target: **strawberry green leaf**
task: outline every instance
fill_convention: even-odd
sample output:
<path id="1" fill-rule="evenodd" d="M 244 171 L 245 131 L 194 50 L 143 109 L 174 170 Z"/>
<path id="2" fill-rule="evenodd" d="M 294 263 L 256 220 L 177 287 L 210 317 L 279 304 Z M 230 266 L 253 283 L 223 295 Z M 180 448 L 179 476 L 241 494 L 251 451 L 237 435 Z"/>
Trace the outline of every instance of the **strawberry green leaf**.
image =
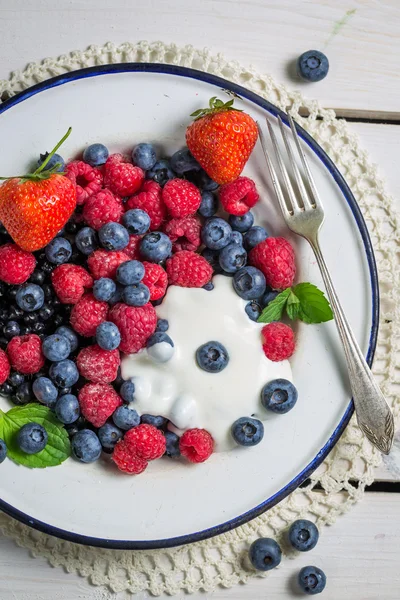
<path id="1" fill-rule="evenodd" d="M 17 463 L 32 468 L 42 468 L 59 465 L 67 459 L 70 455 L 70 442 L 67 432 L 63 426 L 56 418 L 49 408 L 38 404 L 33 403 L 22 406 L 18 406 L 13 408 L 6 413 L 0 411 L 0 436 L 6 443 L 8 451 L 7 456 Z M 29 455 L 25 453 L 19 448 L 16 440 L 19 429 L 24 425 L 33 422 L 38 423 L 45 428 L 48 435 L 48 442 L 45 448 L 37 454 Z"/>
<path id="2" fill-rule="evenodd" d="M 279 321 L 282 317 L 283 312 L 288 298 L 291 292 L 290 287 L 279 294 L 274 300 L 270 302 L 267 306 L 262 312 L 257 322 L 262 323 L 270 323 L 274 321 Z"/>
<path id="3" fill-rule="evenodd" d="M 292 293 L 298 298 L 300 305 L 297 315 L 297 318 L 309 324 L 325 322 L 333 319 L 333 314 L 330 305 L 323 292 L 314 285 L 310 283 L 300 283 L 293 288 Z"/>
<path id="4" fill-rule="evenodd" d="M 296 295 L 294 294 L 292 290 L 290 290 L 290 293 L 287 300 L 286 306 L 286 310 L 287 314 L 291 320 L 296 320 L 298 317 L 301 306 L 300 302 Z"/>

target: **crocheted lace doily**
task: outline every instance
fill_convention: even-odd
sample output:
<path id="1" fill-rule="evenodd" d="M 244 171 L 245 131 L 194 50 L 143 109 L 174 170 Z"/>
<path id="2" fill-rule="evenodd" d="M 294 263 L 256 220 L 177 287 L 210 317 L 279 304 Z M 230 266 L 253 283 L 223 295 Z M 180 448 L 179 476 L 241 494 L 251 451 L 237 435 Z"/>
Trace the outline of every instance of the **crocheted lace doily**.
<path id="1" fill-rule="evenodd" d="M 107 586 L 115 592 L 125 590 L 135 593 L 146 589 L 156 596 L 164 593 L 193 592 L 199 590 L 212 591 L 219 585 L 227 587 L 246 581 L 257 574 L 247 568 L 243 558 L 250 543 L 261 534 L 282 540 L 282 533 L 290 522 L 306 514 L 313 517 L 319 526 L 330 524 L 362 497 L 365 487 L 374 480 L 374 468 L 380 463 L 380 455 L 371 446 L 352 419 L 344 434 L 323 464 L 312 476 L 307 486 L 297 490 L 271 510 L 245 525 L 223 535 L 195 544 L 174 549 L 151 551 L 117 551 L 90 548 L 59 540 L 35 531 L 0 513 L 0 529 L 36 556 L 45 556 L 53 566 L 62 566 L 71 572 L 77 572 L 86 577 L 94 584 Z M 343 173 L 361 208 L 371 235 L 378 267 L 382 304 L 380 329 L 373 371 L 381 383 L 383 391 L 397 415 L 400 411 L 400 399 L 394 396 L 400 373 L 400 310 L 397 300 L 400 296 L 399 241 L 399 223 L 393 204 L 367 155 L 343 120 L 337 120 L 333 111 L 322 109 L 316 101 L 309 100 L 277 83 L 268 75 L 263 75 L 250 68 L 244 68 L 236 62 L 227 62 L 221 55 L 213 56 L 208 50 L 199 51 L 189 46 L 182 48 L 161 43 L 140 42 L 134 45 L 127 43 L 117 46 L 109 43 L 101 47 L 91 46 L 84 52 L 76 51 L 55 59 L 46 59 L 40 64 L 29 64 L 23 72 L 14 72 L 8 80 L 0 81 L 0 97 L 3 101 L 34 84 L 65 72 L 99 64 L 133 62 L 169 63 L 198 69 L 218 75 L 248 88 L 285 110 L 289 110 L 324 149 Z M 302 118 L 298 111 L 305 106 L 309 113 L 308 118 Z"/>

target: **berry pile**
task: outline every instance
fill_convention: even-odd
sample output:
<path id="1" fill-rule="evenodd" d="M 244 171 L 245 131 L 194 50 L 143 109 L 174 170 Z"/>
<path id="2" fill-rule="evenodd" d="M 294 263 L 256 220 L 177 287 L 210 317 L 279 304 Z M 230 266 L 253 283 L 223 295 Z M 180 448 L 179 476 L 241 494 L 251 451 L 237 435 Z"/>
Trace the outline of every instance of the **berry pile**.
<path id="1" fill-rule="evenodd" d="M 168 421 L 161 416 L 139 415 L 134 408 L 135 384 L 122 381 L 120 370 L 121 353 L 135 353 L 145 348 L 152 359 L 160 363 L 168 361 L 174 353 L 174 342 L 167 334 L 168 322 L 157 319 L 155 308 L 167 293 L 168 285 L 212 289 L 211 277 L 216 273 L 232 277 L 234 291 L 247 302 L 246 313 L 255 321 L 265 306 L 282 290 L 292 285 L 295 273 L 293 249 L 285 239 L 269 237 L 264 228 L 254 225 L 254 218 L 249 209 L 257 203 L 259 196 L 254 181 L 242 176 L 220 187 L 209 178 L 187 149 L 176 152 L 171 158 L 158 160 L 152 144 L 142 143 L 135 147 L 130 158 L 117 154 L 110 155 L 104 144 L 94 144 L 85 149 L 82 160 L 75 160 L 66 165 L 59 155 L 57 161 L 76 190 L 76 209 L 61 231 L 40 250 L 29 252 L 16 245 L 4 227 L 0 228 L 0 391 L 18 405 L 36 401 L 50 408 L 70 434 L 74 457 L 86 463 L 98 460 L 102 451 L 112 454 L 112 459 L 119 469 L 128 473 L 142 473 L 149 462 L 165 454 L 172 457 L 182 455 L 192 462 L 204 462 L 213 452 L 214 441 L 207 431 L 199 429 L 187 430 L 180 438 L 168 428 Z M 262 343 L 266 356 L 274 362 L 288 358 L 294 350 L 293 330 L 281 323 L 271 323 L 262 329 Z M 210 342 L 199 348 L 196 359 L 199 367 L 211 373 L 218 373 L 228 365 L 228 350 L 218 342 Z M 254 419 L 241 418 L 232 427 L 232 434 L 237 443 L 245 446 L 257 444 L 263 436 L 262 424 Z M 288 381 L 284 392 L 291 397 L 277 407 L 276 412 L 289 410 L 296 400 Z M 263 405 L 274 411 L 273 390 L 263 390 Z M 217 216 L 220 202 L 229 219 Z M 46 443 L 45 436 L 37 433 L 41 450 Z"/>

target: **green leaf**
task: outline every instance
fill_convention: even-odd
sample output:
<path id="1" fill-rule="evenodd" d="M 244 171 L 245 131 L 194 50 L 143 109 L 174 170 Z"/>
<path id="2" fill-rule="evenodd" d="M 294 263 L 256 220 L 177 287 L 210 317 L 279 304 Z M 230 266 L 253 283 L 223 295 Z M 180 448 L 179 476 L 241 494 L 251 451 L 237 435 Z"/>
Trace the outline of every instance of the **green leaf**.
<path id="1" fill-rule="evenodd" d="M 300 303 L 300 306 L 297 317 L 301 320 L 309 324 L 325 322 L 333 319 L 333 314 L 330 305 L 323 292 L 314 285 L 310 283 L 300 283 L 293 288 L 293 293 L 298 299 Z"/>
<path id="2" fill-rule="evenodd" d="M 262 323 L 269 323 L 280 320 L 282 316 L 284 308 L 288 298 L 291 291 L 290 287 L 282 292 L 272 301 L 268 304 L 259 317 L 257 322 Z"/>
<path id="3" fill-rule="evenodd" d="M 290 293 L 287 300 L 286 306 L 286 310 L 287 314 L 291 320 L 296 320 L 298 317 L 301 306 L 300 302 L 296 295 L 294 294 L 292 290 L 290 290 Z"/>
<path id="4" fill-rule="evenodd" d="M 18 464 L 33 468 L 42 468 L 59 465 L 67 459 L 70 455 L 70 441 L 66 430 L 56 418 L 49 408 L 38 404 L 32 403 L 24 406 L 14 407 L 6 413 L 0 412 L 0 437 L 5 441 L 8 451 L 7 456 Z M 20 450 L 17 444 L 17 434 L 20 428 L 24 425 L 33 422 L 38 423 L 46 429 L 48 436 L 48 442 L 45 448 L 37 454 L 29 455 Z"/>

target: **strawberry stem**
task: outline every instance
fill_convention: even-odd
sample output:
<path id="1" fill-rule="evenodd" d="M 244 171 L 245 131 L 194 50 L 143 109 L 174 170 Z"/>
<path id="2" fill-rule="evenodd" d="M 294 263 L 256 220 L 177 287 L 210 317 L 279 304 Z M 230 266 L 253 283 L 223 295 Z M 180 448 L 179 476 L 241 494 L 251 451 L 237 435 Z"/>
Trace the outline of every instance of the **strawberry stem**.
<path id="1" fill-rule="evenodd" d="M 198 109 L 189 116 L 195 117 L 195 121 L 207 115 L 212 115 L 217 113 L 231 111 L 244 112 L 240 109 L 238 109 L 233 106 L 234 102 L 234 98 L 225 103 L 221 100 L 215 96 L 210 99 L 209 103 L 209 107 L 204 109 Z"/>
<path id="2" fill-rule="evenodd" d="M 69 136 L 73 128 L 69 127 L 66 133 L 48 155 L 41 165 L 37 168 L 33 175 L 36 175 L 42 172 L 45 168 L 48 163 L 56 152 Z M 58 164 L 58 168 L 60 166 L 59 162 Z"/>

